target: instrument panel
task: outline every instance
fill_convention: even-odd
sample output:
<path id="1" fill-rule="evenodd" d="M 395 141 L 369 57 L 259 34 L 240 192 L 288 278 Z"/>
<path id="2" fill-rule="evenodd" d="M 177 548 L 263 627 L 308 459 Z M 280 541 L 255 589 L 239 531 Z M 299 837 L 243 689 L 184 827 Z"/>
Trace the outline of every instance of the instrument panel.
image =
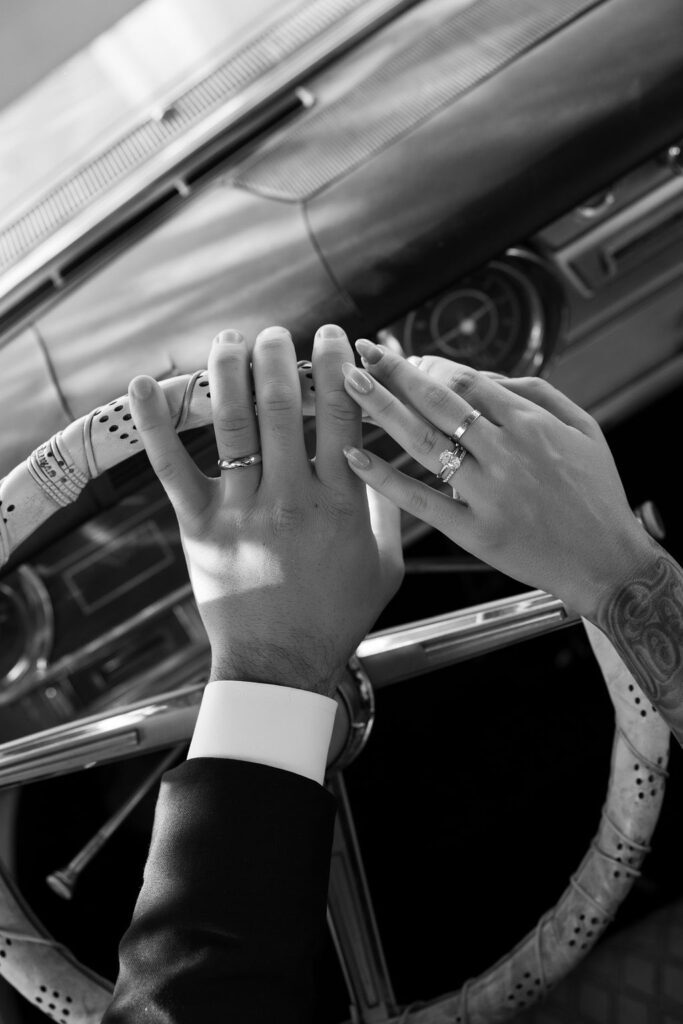
<path id="1" fill-rule="evenodd" d="M 532 253 L 521 250 L 512 250 L 499 259 L 494 260 L 457 281 L 450 287 L 434 296 L 390 326 L 386 333 L 396 339 L 406 355 L 439 355 L 478 369 L 517 376 L 540 373 L 560 338 L 564 322 L 564 296 L 553 271 Z"/>
<path id="2" fill-rule="evenodd" d="M 206 678 L 210 662 L 209 645 L 190 586 L 175 515 L 158 482 L 147 474 L 130 480 L 130 493 L 122 493 L 118 502 L 50 544 L 0 581 L 0 634 L 3 639 L 0 675 L 0 741 L 67 722 L 82 715 L 132 702 L 150 694 Z"/>

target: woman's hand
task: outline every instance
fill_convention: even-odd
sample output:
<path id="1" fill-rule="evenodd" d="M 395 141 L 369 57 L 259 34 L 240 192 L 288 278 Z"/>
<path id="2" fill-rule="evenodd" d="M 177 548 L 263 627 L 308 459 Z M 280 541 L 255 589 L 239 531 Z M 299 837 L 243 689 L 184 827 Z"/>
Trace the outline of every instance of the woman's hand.
<path id="1" fill-rule="evenodd" d="M 213 417 L 219 459 L 232 460 L 259 453 L 263 461 L 243 468 L 224 469 L 215 480 L 201 473 L 177 437 L 162 390 L 150 377 L 137 377 L 130 385 L 130 400 L 135 422 L 153 467 L 175 509 L 194 593 L 212 646 L 212 678 L 240 679 L 284 684 L 331 695 L 350 656 L 402 581 L 402 558 L 398 512 L 376 494 L 369 500 L 365 485 L 350 472 L 342 448 L 360 443 L 360 411 L 344 390 L 341 364 L 354 355 L 342 330 L 329 324 L 318 331 L 312 355 L 316 395 L 317 443 L 315 462 L 309 461 L 304 444 L 301 398 L 295 349 L 288 331 L 274 326 L 259 333 L 252 350 L 237 331 L 223 331 L 214 341 L 208 366 Z M 252 385 L 255 390 L 258 418 L 253 404 Z"/>
<path id="2" fill-rule="evenodd" d="M 356 343 L 367 370 L 345 364 L 346 386 L 349 395 L 415 459 L 436 475 L 441 469 L 440 454 L 455 447 L 451 437 L 474 409 L 481 412 L 459 440 L 467 454 L 450 481 L 456 499 L 401 473 L 370 453 L 347 450 L 347 459 L 358 477 L 402 508 L 440 530 L 466 550 L 518 580 L 554 593 L 578 613 L 595 621 L 602 596 L 620 586 L 639 567 L 652 560 L 652 544 L 630 509 L 608 446 L 596 421 L 546 382 L 536 378 L 502 381 L 449 361 L 427 357 L 418 366 L 366 340 Z"/>

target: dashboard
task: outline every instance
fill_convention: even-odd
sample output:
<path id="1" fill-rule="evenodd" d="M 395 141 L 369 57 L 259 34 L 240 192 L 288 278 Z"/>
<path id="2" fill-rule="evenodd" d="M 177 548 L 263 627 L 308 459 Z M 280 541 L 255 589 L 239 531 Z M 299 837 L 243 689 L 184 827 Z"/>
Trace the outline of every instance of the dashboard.
<path id="1" fill-rule="evenodd" d="M 537 233 L 449 285 L 377 332 L 378 339 L 410 355 L 440 354 L 483 370 L 510 375 L 543 374 L 610 427 L 683 380 L 683 185 L 679 146 L 671 145 Z M 0 582 L 0 628 L 11 643 L 3 645 L 0 663 L 0 739 L 66 722 L 86 712 L 118 706 L 161 690 L 202 681 L 209 666 L 208 644 L 191 593 L 174 517 L 142 454 L 134 457 L 95 481 L 77 504 L 59 514 L 39 539 L 38 549 Z M 427 474 L 409 460 L 385 434 L 366 426 L 365 444 L 409 473 L 426 480 Z M 185 443 L 205 472 L 214 473 L 215 451 L 209 429 L 184 434 Z M 404 514 L 403 536 L 406 549 L 425 534 L 424 525 Z M 314 422 L 304 426 L 311 449 L 314 444 Z"/>
<path id="2" fill-rule="evenodd" d="M 672 140 L 671 144 L 524 241 L 419 305 L 382 332 L 384 339 L 393 337 L 406 354 L 439 354 L 480 369 L 516 376 L 540 373 L 594 415 L 607 428 L 677 385 L 683 377 L 683 169 L 680 140 Z"/>

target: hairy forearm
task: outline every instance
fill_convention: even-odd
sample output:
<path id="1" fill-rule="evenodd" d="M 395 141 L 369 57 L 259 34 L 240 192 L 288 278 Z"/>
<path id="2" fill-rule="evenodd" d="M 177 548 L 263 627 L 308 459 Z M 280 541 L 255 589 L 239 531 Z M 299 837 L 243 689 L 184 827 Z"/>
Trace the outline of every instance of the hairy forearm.
<path id="1" fill-rule="evenodd" d="M 612 642 L 647 699 L 657 709 L 679 742 L 683 745 L 683 568 L 658 545 L 652 544 L 652 558 L 639 567 L 632 577 L 604 598 L 598 610 L 596 623 Z"/>

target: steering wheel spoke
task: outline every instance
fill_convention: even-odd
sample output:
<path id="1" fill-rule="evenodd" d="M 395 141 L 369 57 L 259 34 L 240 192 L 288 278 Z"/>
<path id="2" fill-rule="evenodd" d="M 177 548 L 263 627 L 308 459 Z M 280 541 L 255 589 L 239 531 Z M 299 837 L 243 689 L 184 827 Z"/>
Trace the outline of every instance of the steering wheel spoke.
<path id="1" fill-rule="evenodd" d="M 333 840 L 328 907 L 328 924 L 340 963 L 351 1002 L 359 1024 L 386 1024 L 398 1010 L 384 954 L 363 864 L 351 810 L 342 773 L 332 773 L 326 784 L 337 800 L 338 810 Z"/>

